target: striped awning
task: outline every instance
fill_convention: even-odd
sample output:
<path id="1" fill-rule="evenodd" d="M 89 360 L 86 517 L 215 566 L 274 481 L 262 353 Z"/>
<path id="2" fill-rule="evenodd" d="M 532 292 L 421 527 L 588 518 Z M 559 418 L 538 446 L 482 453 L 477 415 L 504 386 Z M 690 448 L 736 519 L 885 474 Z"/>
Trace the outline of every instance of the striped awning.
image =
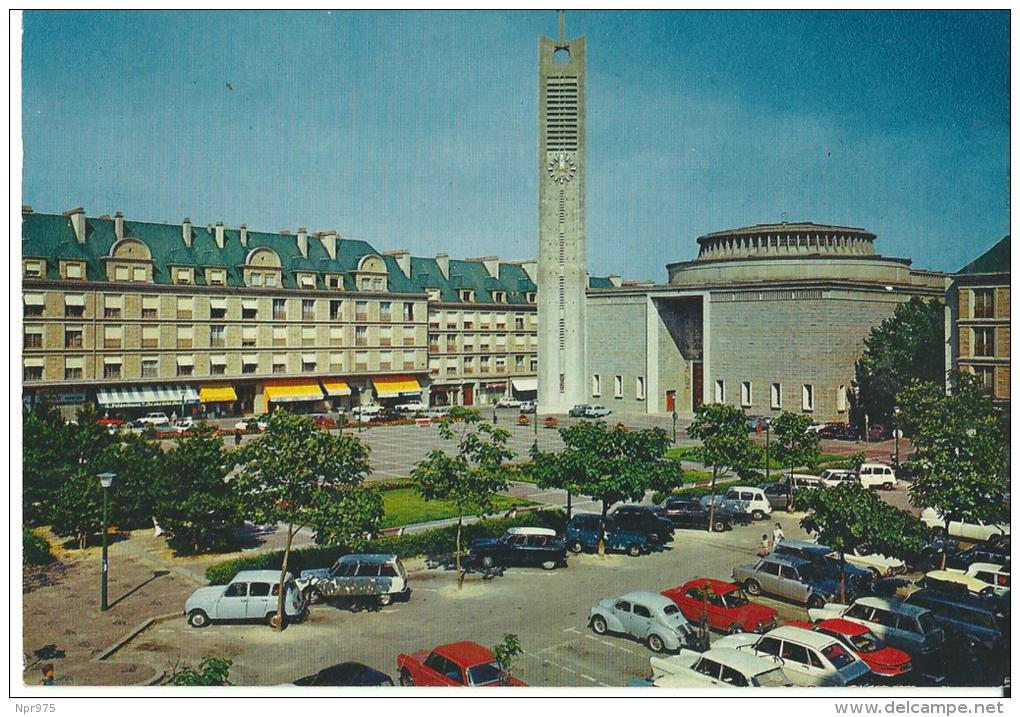
<path id="1" fill-rule="evenodd" d="M 317 383 L 281 383 L 277 384 L 266 384 L 264 389 L 267 400 L 274 403 L 288 402 L 312 401 L 324 399 L 322 391 Z"/>
<path id="2" fill-rule="evenodd" d="M 219 402 L 232 402 L 237 400 L 236 392 L 232 386 L 201 386 L 200 391 L 200 399 L 202 403 Z"/>
<path id="3" fill-rule="evenodd" d="M 338 379 L 328 379 L 322 381 L 322 386 L 327 394 L 332 397 L 343 396 L 347 396 L 351 395 L 351 389 L 346 381 Z"/>
<path id="4" fill-rule="evenodd" d="M 390 398 L 405 395 L 420 394 L 422 388 L 416 378 L 404 376 L 376 378 L 372 379 L 373 384 L 377 393 L 380 398 Z"/>
<path id="5" fill-rule="evenodd" d="M 121 408 L 155 406 L 193 405 L 200 402 L 199 394 L 194 386 L 179 384 L 135 386 L 99 389 L 97 393 L 97 402 L 107 408 Z"/>
<path id="6" fill-rule="evenodd" d="M 520 392 L 533 392 L 538 390 L 537 378 L 528 378 L 522 379 L 514 378 L 512 382 L 513 389 Z"/>

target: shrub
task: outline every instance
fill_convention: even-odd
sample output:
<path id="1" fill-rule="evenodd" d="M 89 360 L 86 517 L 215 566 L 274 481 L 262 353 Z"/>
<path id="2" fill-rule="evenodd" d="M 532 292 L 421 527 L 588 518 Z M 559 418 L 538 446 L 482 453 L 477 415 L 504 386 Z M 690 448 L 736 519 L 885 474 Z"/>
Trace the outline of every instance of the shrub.
<path id="1" fill-rule="evenodd" d="M 552 416 L 550 416 L 543 419 L 543 426 L 546 428 L 556 428 L 558 425 L 558 419 Z"/>
<path id="2" fill-rule="evenodd" d="M 49 542 L 43 537 L 28 528 L 23 528 L 23 563 L 30 565 L 43 565 L 51 563 L 55 558 L 52 554 Z"/>
<path id="3" fill-rule="evenodd" d="M 455 548 L 456 525 L 410 534 L 376 538 L 368 542 L 359 552 L 378 553 L 392 553 L 404 558 L 453 552 Z M 560 511 L 537 511 L 510 518 L 497 518 L 484 520 L 463 526 L 463 542 L 468 545 L 472 539 L 502 535 L 510 527 L 529 526 L 550 527 L 562 532 L 565 525 L 565 515 Z M 267 569 L 279 570 L 282 565 L 283 551 L 271 551 L 213 564 L 206 570 L 205 577 L 213 584 L 227 584 L 240 570 Z M 332 565 L 339 556 L 352 552 L 343 546 L 319 546 L 291 551 L 287 570 L 296 575 L 303 570 Z"/>

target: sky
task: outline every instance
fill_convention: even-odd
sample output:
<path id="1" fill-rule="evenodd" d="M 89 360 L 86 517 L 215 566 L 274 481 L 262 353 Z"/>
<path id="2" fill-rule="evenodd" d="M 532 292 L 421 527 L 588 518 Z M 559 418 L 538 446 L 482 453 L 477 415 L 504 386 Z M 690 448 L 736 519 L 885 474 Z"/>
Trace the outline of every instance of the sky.
<path id="1" fill-rule="evenodd" d="M 128 220 L 244 224 L 256 231 L 336 229 L 344 237 L 366 240 L 379 250 L 406 249 L 419 256 L 534 258 L 537 254 L 537 37 L 558 34 L 556 12 L 33 12 L 23 15 L 23 202 L 49 213 L 84 205 L 89 217 L 123 211 Z M 567 37 L 587 37 L 587 224 L 589 272 L 665 282 L 665 264 L 695 258 L 698 235 L 725 229 L 788 220 L 864 227 L 878 235 L 877 252 L 914 259 L 914 267 L 955 272 L 1009 232 L 1009 12 L 681 12 L 567 11 Z"/>

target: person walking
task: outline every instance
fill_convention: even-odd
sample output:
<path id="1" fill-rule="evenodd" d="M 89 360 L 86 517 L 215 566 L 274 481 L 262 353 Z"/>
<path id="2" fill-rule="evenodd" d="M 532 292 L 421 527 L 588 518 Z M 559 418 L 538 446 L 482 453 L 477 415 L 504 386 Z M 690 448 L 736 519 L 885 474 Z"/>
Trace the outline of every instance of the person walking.
<path id="1" fill-rule="evenodd" d="M 45 663 L 41 668 L 42 678 L 39 684 L 42 686 L 55 686 L 54 667 L 53 663 Z"/>
<path id="2" fill-rule="evenodd" d="M 239 430 L 235 430 L 234 435 L 234 443 L 235 447 L 240 446 L 241 442 L 241 431 Z"/>
<path id="3" fill-rule="evenodd" d="M 785 536 L 782 529 L 781 524 L 777 522 L 775 525 L 773 532 L 773 549 L 778 545 L 778 543 L 785 539 Z"/>
<path id="4" fill-rule="evenodd" d="M 770 551 L 769 539 L 767 534 L 763 533 L 761 537 L 759 548 L 757 554 L 760 557 L 764 557 L 768 555 Z"/>

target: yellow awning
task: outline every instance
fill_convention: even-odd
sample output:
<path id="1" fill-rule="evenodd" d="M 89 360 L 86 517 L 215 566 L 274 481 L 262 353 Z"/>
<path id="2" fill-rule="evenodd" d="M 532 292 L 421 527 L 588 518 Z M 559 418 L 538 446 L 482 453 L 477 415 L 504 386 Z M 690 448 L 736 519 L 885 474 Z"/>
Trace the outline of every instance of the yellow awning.
<path id="1" fill-rule="evenodd" d="M 396 377 L 373 378 L 372 381 L 377 393 L 380 398 L 388 398 L 397 397 L 406 394 L 420 394 L 421 388 L 418 380 L 412 377 L 398 376 Z"/>
<path id="2" fill-rule="evenodd" d="M 320 400 L 324 397 L 318 383 L 292 383 L 290 384 L 266 384 L 265 389 L 266 399 L 271 402 L 291 402 Z"/>
<path id="3" fill-rule="evenodd" d="M 332 397 L 341 396 L 347 396 L 351 395 L 351 390 L 346 381 L 335 379 L 331 379 L 322 381 L 322 385 L 328 395 Z"/>
<path id="4" fill-rule="evenodd" d="M 200 386 L 200 400 L 202 403 L 219 402 L 230 402 L 237 401 L 237 396 L 233 386 Z"/>

